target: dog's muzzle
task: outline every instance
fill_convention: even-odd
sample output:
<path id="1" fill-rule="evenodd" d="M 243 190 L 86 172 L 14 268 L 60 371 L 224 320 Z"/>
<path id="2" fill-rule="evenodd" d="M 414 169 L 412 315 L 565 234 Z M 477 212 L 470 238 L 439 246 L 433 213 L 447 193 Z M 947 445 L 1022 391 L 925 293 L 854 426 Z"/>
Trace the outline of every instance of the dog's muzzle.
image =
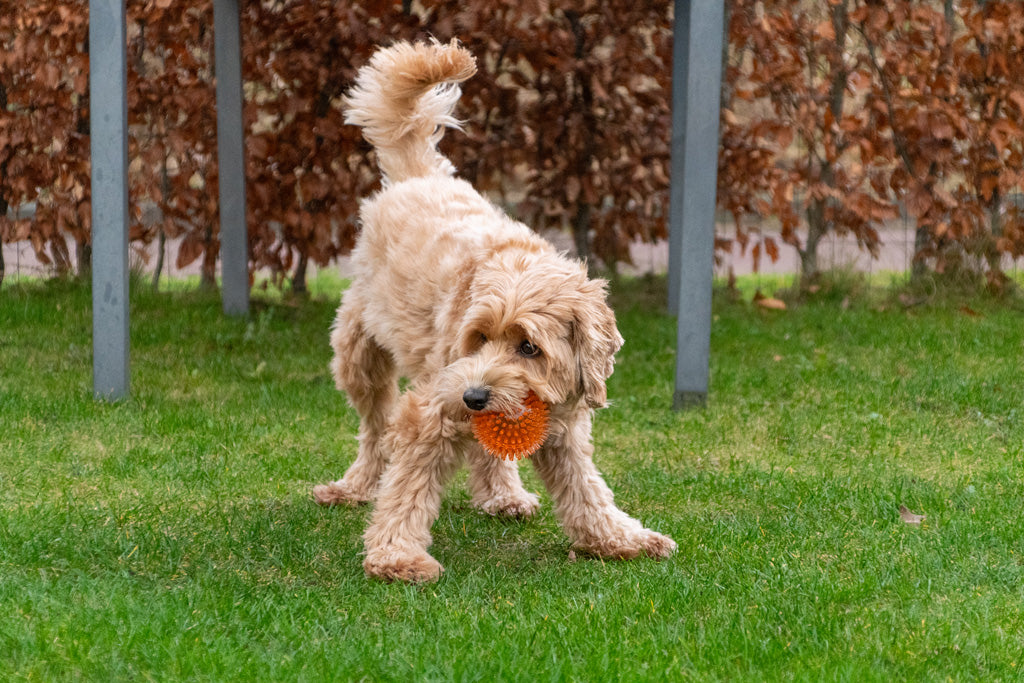
<path id="1" fill-rule="evenodd" d="M 464 392 L 463 397 L 463 401 L 468 408 L 475 411 L 483 410 L 487 405 L 490 399 L 490 392 L 487 388 L 479 387 L 471 387 Z"/>

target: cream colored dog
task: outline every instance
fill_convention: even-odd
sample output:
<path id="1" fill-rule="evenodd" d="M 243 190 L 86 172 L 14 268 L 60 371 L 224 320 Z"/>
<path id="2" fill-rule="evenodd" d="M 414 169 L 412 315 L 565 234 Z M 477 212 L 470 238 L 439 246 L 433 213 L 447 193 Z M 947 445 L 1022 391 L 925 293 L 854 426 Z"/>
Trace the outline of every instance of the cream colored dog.
<path id="1" fill-rule="evenodd" d="M 469 461 L 472 504 L 491 515 L 530 516 L 538 509 L 538 498 L 522 487 L 516 464 L 487 455 L 471 434 L 470 417 L 484 409 L 516 414 L 530 389 L 551 408 L 549 435 L 531 460 L 551 495 L 562 526 L 576 547 L 607 558 L 666 557 L 677 547 L 670 538 L 650 530 L 615 506 L 612 494 L 592 462 L 591 415 L 606 403 L 605 383 L 622 340 L 605 299 L 605 282 L 587 279 L 586 267 L 561 255 L 526 226 L 509 218 L 462 180 L 436 147 L 445 126 L 458 126 L 451 114 L 460 93 L 457 84 L 475 74 L 475 59 L 457 44 L 399 44 L 375 53 L 346 99 L 348 123 L 362 126 L 384 176 L 384 188 L 361 205 L 362 231 L 352 256 L 356 272 L 339 308 L 331 337 L 334 377 L 361 417 L 358 456 L 340 481 L 315 487 L 314 498 L 323 505 L 377 501 L 364 541 L 366 575 L 392 580 L 425 581 L 437 579 L 443 568 L 428 552 L 444 486 L 464 458 Z M 399 376 L 410 379 L 409 389 L 400 395 Z"/>

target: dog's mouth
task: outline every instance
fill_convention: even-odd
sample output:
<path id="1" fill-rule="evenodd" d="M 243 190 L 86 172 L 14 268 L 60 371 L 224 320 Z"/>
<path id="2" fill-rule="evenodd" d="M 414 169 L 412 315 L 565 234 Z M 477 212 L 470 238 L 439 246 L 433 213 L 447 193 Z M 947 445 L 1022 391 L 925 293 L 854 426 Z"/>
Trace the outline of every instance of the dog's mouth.
<path id="1" fill-rule="evenodd" d="M 475 413 L 471 419 L 472 431 L 473 435 L 487 453 L 504 460 L 517 460 L 523 457 L 528 457 L 538 450 L 547 438 L 550 412 L 549 407 L 533 391 L 529 391 L 518 408 L 517 413 L 489 411 Z"/>
<path id="2" fill-rule="evenodd" d="M 518 406 L 516 410 L 507 410 L 501 411 L 508 419 L 513 420 L 519 420 L 529 411 L 525 403 L 523 403 Z"/>

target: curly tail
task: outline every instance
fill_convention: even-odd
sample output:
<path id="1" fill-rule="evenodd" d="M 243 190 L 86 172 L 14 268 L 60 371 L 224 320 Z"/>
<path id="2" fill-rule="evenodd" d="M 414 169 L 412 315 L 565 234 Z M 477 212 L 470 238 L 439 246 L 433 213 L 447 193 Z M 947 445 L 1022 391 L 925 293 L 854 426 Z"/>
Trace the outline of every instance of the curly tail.
<path id="1" fill-rule="evenodd" d="M 471 77 L 477 71 L 474 57 L 454 41 L 446 45 L 435 41 L 431 43 L 399 43 L 375 53 L 367 65 L 363 66 L 358 73 L 355 86 L 345 95 L 346 123 L 361 126 L 365 138 L 375 147 L 379 166 L 387 181 L 392 182 L 439 173 L 449 175 L 454 174 L 454 167 L 435 147 L 444 134 L 444 126 L 459 128 L 459 121 L 450 115 L 461 93 L 457 84 Z"/>

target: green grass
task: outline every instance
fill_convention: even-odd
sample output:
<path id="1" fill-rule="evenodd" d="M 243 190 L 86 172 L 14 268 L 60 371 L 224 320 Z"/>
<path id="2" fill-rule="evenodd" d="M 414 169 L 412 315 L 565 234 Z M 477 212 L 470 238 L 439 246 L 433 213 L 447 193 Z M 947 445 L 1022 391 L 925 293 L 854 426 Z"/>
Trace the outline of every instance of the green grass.
<path id="1" fill-rule="evenodd" d="M 257 300 L 249 320 L 223 318 L 216 298 L 182 292 L 132 295 L 132 398 L 114 405 L 92 401 L 88 289 L 59 281 L 5 286 L 0 295 L 0 680 L 686 680 L 1019 680 L 1024 658 L 1024 320 L 1018 303 L 972 302 L 973 311 L 856 301 L 850 307 L 810 302 L 779 312 L 718 300 L 714 314 L 711 396 L 706 411 L 670 413 L 675 322 L 660 312 L 657 285 L 626 281 L 614 297 L 625 345 L 609 385 L 613 405 L 595 420 L 596 459 L 623 508 L 680 543 L 670 561 L 605 562 L 583 556 L 572 562 L 547 500 L 539 517 L 522 523 L 488 518 L 470 508 L 462 479 L 451 486 L 434 530 L 433 554 L 447 567 L 441 582 L 421 588 L 365 580 L 359 553 L 367 509 L 320 509 L 309 499 L 311 485 L 340 475 L 354 456 L 356 419 L 327 374 L 327 333 L 339 287 L 304 305 Z M 928 516 L 920 527 L 900 522 L 899 505 Z M 527 488 L 543 490 L 527 465 Z"/>

